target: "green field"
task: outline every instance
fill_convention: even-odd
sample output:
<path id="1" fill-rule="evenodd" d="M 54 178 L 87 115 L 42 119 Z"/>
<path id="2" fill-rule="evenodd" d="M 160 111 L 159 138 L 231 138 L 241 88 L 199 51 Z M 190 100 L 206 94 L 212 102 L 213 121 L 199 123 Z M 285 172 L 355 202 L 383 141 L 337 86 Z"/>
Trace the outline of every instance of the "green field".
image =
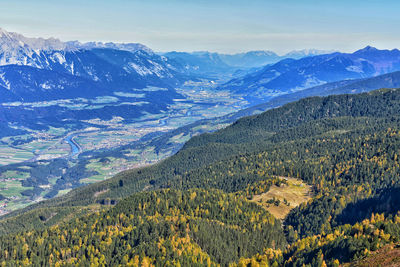
<path id="1" fill-rule="evenodd" d="M 34 155 L 33 153 L 25 150 L 14 148 L 4 145 L 0 145 L 0 166 L 3 165 L 7 165 L 9 164 L 23 162 L 32 158 Z"/>
<path id="2" fill-rule="evenodd" d="M 184 135 L 184 133 L 180 133 L 182 134 L 179 134 L 169 139 L 171 141 L 169 142 L 176 143 L 184 143 L 188 141 L 191 137 L 190 135 Z"/>
<path id="3" fill-rule="evenodd" d="M 100 162 L 100 160 L 96 159 L 97 160 L 92 160 L 86 167 L 87 169 L 95 171 L 99 173 L 98 175 L 95 175 L 81 180 L 81 183 L 92 183 L 104 180 L 111 177 L 119 172 L 123 170 L 123 168 L 127 165 L 127 161 L 124 159 L 108 157 L 109 158 L 106 158 L 104 162 Z"/>
<path id="4" fill-rule="evenodd" d="M 60 190 L 57 195 L 57 197 L 67 194 L 68 192 L 72 190 L 73 189 L 67 189 L 63 190 Z"/>
<path id="5" fill-rule="evenodd" d="M 0 179 L 25 179 L 29 177 L 29 174 L 27 172 L 15 171 L 7 171 L 0 174 Z"/>
<path id="6" fill-rule="evenodd" d="M 9 180 L 7 181 L 0 181 L 0 192 L 3 196 L 8 197 L 13 197 L 18 196 L 16 197 L 21 197 L 21 192 L 26 190 L 29 189 L 34 189 L 31 187 L 22 187 L 21 182 L 20 180 Z"/>

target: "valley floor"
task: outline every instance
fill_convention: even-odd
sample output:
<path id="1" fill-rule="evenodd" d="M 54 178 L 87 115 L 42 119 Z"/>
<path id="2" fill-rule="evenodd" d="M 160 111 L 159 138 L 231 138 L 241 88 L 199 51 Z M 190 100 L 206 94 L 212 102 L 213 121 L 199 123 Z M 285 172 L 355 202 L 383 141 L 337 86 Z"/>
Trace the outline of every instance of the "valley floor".
<path id="1" fill-rule="evenodd" d="M 58 180 L 68 169 L 62 166 L 60 174 L 44 177 L 44 182 L 27 184 L 23 182 L 32 176 L 33 169 L 37 169 L 40 164 L 42 169 L 56 167 L 48 164 L 58 159 L 67 160 L 69 168 L 76 166 L 81 162 L 80 154 L 85 154 L 87 159 L 81 168 L 85 168 L 87 174 L 76 178 L 73 183 L 87 184 L 107 179 L 122 171 L 155 163 L 171 155 L 197 132 L 205 132 L 215 130 L 227 125 L 201 126 L 189 132 L 182 132 L 170 137 L 166 142 L 169 148 L 161 149 L 153 145 L 139 147 L 135 145 L 130 148 L 131 144 L 150 134 L 163 135 L 173 130 L 200 120 L 228 114 L 243 108 L 248 104 L 242 97 L 222 91 L 214 91 L 208 82 L 180 88 L 176 90 L 185 98 L 174 100 L 174 104 L 169 106 L 167 112 L 151 114 L 146 112 L 139 118 L 127 120 L 121 117 L 115 117 L 110 120 L 95 119 L 82 121 L 82 123 L 88 123 L 93 126 L 82 129 L 58 128 L 50 127 L 47 131 L 31 129 L 29 134 L 0 138 L 0 181 L 1 195 L 5 198 L 0 200 L 0 215 L 26 206 L 49 197 L 48 193 L 54 191 Z M 116 96 L 98 99 L 98 105 L 119 105 Z M 59 196 L 70 191 L 74 186 L 63 186 L 50 196 Z M 98 157 L 94 153 L 120 150 L 121 146 L 126 148 L 120 153 L 109 152 L 109 156 Z M 49 105 L 49 103 L 32 103 L 32 108 L 38 106 Z M 47 171 L 40 171 L 33 174 L 46 176 Z M 72 108 L 76 108 L 73 103 L 69 103 Z M 73 137 L 74 147 L 70 142 Z"/>

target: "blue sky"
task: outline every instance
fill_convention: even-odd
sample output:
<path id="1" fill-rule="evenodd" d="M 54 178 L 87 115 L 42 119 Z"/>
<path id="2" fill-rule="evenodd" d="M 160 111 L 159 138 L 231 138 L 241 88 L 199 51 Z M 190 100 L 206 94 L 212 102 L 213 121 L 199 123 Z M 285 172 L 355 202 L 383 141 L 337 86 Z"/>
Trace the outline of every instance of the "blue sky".
<path id="1" fill-rule="evenodd" d="M 400 1 L 338 0 L 334 1 L 318 0 L 273 0 L 213 0 L 86 0 L 0 0 L 0 26 L 6 30 L 18 32 L 30 37 L 56 37 L 62 40 L 133 42 L 140 42 L 157 51 L 191 51 L 206 50 L 231 53 L 252 50 L 271 50 L 282 53 L 295 49 L 311 48 L 333 50 L 352 51 L 370 44 L 380 48 L 400 48 Z"/>

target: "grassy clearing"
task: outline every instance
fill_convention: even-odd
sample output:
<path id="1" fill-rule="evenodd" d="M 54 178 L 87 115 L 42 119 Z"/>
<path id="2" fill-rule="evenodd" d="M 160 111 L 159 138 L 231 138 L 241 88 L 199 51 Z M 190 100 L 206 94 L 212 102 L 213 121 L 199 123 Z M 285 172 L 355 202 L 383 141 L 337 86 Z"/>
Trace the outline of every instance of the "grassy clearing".
<path id="1" fill-rule="evenodd" d="M 182 134 L 179 134 L 170 138 L 169 141 L 169 142 L 174 143 L 184 143 L 186 142 L 191 138 L 190 135 L 184 135 L 184 133 L 180 133 Z"/>
<path id="2" fill-rule="evenodd" d="M 95 175 L 81 180 L 81 183 L 92 183 L 104 180 L 110 177 L 116 173 L 115 166 L 112 166 L 117 162 L 126 161 L 122 159 L 121 159 L 116 160 L 116 158 L 110 157 L 108 157 L 106 162 L 100 162 L 100 160 L 91 160 L 89 164 L 85 165 L 87 169 L 95 171 L 99 173 L 98 175 Z"/>
<path id="3" fill-rule="evenodd" d="M 60 177 L 51 177 L 53 178 L 49 178 L 48 180 L 51 185 L 55 185 L 57 181 Z"/>
<path id="4" fill-rule="evenodd" d="M 129 162 L 125 159 L 119 158 L 107 157 L 105 161 L 97 160 L 93 160 L 85 166 L 89 170 L 95 171 L 99 174 L 80 180 L 81 183 L 92 183 L 101 181 L 109 178 L 126 169 L 136 167 Z"/>
<path id="5" fill-rule="evenodd" d="M 63 190 L 59 190 L 57 195 L 55 196 L 57 197 L 67 194 L 68 192 L 72 190 L 73 189 L 65 189 Z"/>
<path id="6" fill-rule="evenodd" d="M 258 195 L 253 196 L 252 201 L 262 206 L 277 218 L 280 219 L 284 219 L 291 210 L 299 205 L 304 202 L 308 201 L 311 197 L 311 187 L 305 184 L 299 179 L 283 177 L 288 181 L 288 185 L 281 185 L 280 187 L 273 185 L 268 192 Z M 272 200 L 276 200 L 275 203 L 267 203 Z M 285 204 L 285 199 L 286 201 L 287 204 Z"/>

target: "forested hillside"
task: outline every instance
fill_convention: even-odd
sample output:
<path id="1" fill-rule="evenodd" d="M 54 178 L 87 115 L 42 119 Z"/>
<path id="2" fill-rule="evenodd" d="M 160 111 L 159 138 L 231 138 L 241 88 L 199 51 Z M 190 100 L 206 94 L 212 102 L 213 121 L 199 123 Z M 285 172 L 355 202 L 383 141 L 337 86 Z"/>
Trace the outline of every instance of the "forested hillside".
<path id="1" fill-rule="evenodd" d="M 142 262 L 147 261 L 159 266 L 179 263 L 184 265 L 207 264 L 207 257 L 211 263 L 226 265 L 233 262 L 240 264 L 270 264 L 292 266 L 325 266 L 335 266 L 365 257 L 384 246 L 396 246 L 400 241 L 399 197 L 397 193 L 400 187 L 400 89 L 385 89 L 362 94 L 307 98 L 255 116 L 244 118 L 224 129 L 212 134 L 204 134 L 191 139 L 177 154 L 153 166 L 124 172 L 109 180 L 74 190 L 62 197 L 40 203 L 9 215 L 1 223 L 3 260 L 10 260 L 40 263 L 43 258 L 64 263 L 82 261 L 112 264 L 120 259 Z M 253 196 L 267 192 L 271 186 L 284 186 L 286 176 L 300 179 L 312 187 L 312 199 L 291 210 L 281 225 L 258 204 L 249 202 Z M 98 209 L 98 213 L 82 217 L 82 213 L 90 213 L 87 208 Z M 51 218 L 42 217 L 50 211 L 55 215 Z M 28 217 L 30 222 L 21 223 Z M 26 231 L 16 234 L 11 232 Z"/>
<path id="2" fill-rule="evenodd" d="M 96 266 L 136 265 L 149 266 L 145 263 L 154 263 L 158 266 L 173 265 L 192 266 L 215 265 L 220 264 L 226 266 L 242 257 L 248 257 L 261 252 L 264 247 L 283 248 L 286 242 L 280 223 L 264 210 L 255 204 L 248 202 L 237 196 L 225 194 L 215 190 L 207 191 L 198 189 L 186 191 L 166 190 L 136 194 L 122 201 L 108 211 L 81 217 L 61 226 L 54 226 L 46 230 L 29 232 L 14 236 L 7 236 L 0 238 L 0 259 L 10 265 L 37 265 L 35 266 L 78 264 L 85 266 L 92 264 Z"/>

